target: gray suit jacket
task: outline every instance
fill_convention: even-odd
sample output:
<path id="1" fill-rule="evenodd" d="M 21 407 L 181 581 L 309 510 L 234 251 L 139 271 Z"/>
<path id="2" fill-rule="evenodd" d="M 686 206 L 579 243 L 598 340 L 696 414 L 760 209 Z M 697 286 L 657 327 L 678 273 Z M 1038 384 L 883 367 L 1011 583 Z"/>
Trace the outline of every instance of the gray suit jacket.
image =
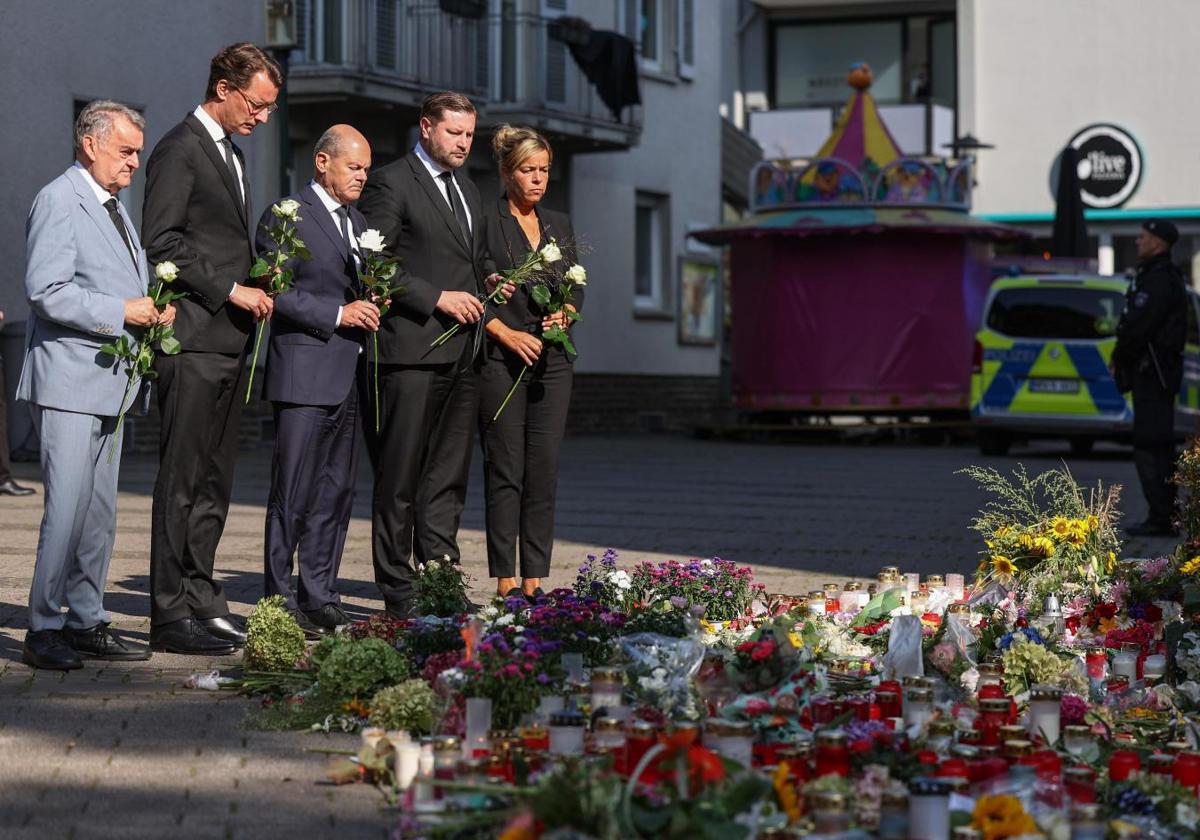
<path id="1" fill-rule="evenodd" d="M 133 225 L 122 207 L 120 211 L 139 259 L 136 268 L 119 233 L 80 170 L 72 167 L 38 192 L 27 223 L 25 291 L 31 310 L 27 326 L 25 355 L 16 397 L 43 407 L 102 416 L 117 416 L 128 380 L 124 368 L 98 349 L 125 333 L 131 342 L 139 338 L 124 327 L 124 301 L 148 294 L 147 260 Z M 145 393 L 135 403 L 144 404 Z"/>

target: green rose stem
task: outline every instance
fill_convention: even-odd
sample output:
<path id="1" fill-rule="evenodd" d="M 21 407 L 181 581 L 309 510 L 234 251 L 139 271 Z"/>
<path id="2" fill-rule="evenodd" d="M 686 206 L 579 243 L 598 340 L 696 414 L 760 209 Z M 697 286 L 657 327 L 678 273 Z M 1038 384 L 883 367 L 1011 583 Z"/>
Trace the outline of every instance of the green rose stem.
<path id="1" fill-rule="evenodd" d="M 287 292 L 293 286 L 294 270 L 284 267 L 288 261 L 298 258 L 307 261 L 312 255 L 298 235 L 295 223 L 303 219 L 297 214 L 298 204 L 289 199 L 272 206 L 271 211 L 281 221 L 266 228 L 266 232 L 277 247 L 256 260 L 249 274 L 250 278 L 257 279 L 269 276 L 266 293 L 273 299 Z M 249 403 L 251 397 L 255 371 L 262 338 L 268 319 L 264 318 L 258 323 L 245 399 L 245 403 Z M 293 223 L 289 228 L 288 221 Z"/>
<path id="2" fill-rule="evenodd" d="M 357 239 L 358 248 L 363 260 L 363 267 L 359 274 L 363 287 L 362 299 L 375 304 L 378 309 L 382 328 L 382 320 L 389 312 L 392 298 L 405 292 L 405 288 L 392 282 L 399 267 L 399 259 L 384 256 L 382 252 L 386 243 L 381 234 L 376 229 L 367 229 Z M 372 333 L 374 417 L 376 434 L 380 431 L 381 419 L 379 376 L 379 352 L 378 329 Z"/>

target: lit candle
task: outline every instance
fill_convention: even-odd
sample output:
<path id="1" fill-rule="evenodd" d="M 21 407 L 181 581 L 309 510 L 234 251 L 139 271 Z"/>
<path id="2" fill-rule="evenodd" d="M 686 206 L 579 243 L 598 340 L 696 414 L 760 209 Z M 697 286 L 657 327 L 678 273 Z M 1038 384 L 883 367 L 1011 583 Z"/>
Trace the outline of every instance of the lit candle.
<path id="1" fill-rule="evenodd" d="M 1137 655 L 1131 651 L 1122 650 L 1114 654 L 1112 660 L 1112 674 L 1125 677 L 1131 682 L 1136 680 L 1137 659 Z"/>

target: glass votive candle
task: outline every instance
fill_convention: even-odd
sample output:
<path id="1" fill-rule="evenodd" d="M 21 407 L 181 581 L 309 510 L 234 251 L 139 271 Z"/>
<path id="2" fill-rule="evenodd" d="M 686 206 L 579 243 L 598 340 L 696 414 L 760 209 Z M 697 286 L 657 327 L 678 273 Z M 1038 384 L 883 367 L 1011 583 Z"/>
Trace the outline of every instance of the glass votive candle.
<path id="1" fill-rule="evenodd" d="M 945 577 L 946 586 L 955 601 L 961 601 L 965 594 L 965 579 L 964 575 L 957 573 L 947 573 Z"/>
<path id="2" fill-rule="evenodd" d="M 842 610 L 850 612 L 856 612 L 860 611 L 865 607 L 868 600 L 866 593 L 863 589 L 862 584 L 856 581 L 853 581 L 846 584 L 842 593 Z"/>
<path id="3" fill-rule="evenodd" d="M 1064 789 L 1071 801 L 1077 803 L 1091 803 L 1096 801 L 1095 778 L 1095 773 L 1089 766 L 1071 766 L 1063 772 Z"/>
<path id="4" fill-rule="evenodd" d="M 909 782 L 909 812 L 908 839 L 913 840 L 946 840 L 950 834 L 950 815 L 949 800 L 952 787 L 946 779 L 933 777 L 916 777 Z"/>
<path id="5" fill-rule="evenodd" d="M 657 738 L 657 730 L 655 726 L 647 721 L 636 720 L 628 723 L 625 730 L 626 736 L 626 745 L 627 765 L 631 774 L 645 754 L 655 745 Z"/>
<path id="6" fill-rule="evenodd" d="M 549 731 L 549 753 L 557 755 L 581 755 L 584 751 L 584 719 L 582 714 L 576 711 L 562 711 L 551 716 Z"/>
<path id="7" fill-rule="evenodd" d="M 394 760 L 395 775 L 397 786 L 402 790 L 407 790 L 417 777 L 421 752 L 421 744 L 410 740 L 408 742 L 399 744 L 396 748 Z"/>
<path id="8" fill-rule="evenodd" d="M 881 719 L 885 719 L 900 717 L 902 710 L 899 693 L 893 690 L 877 690 L 875 693 L 875 702 L 879 706 Z"/>
<path id="9" fill-rule="evenodd" d="M 836 775 L 848 778 L 850 771 L 850 756 L 848 748 L 847 737 L 843 730 L 823 730 L 816 735 L 815 770 L 817 776 Z"/>
<path id="10" fill-rule="evenodd" d="M 810 616 L 815 617 L 820 617 L 826 615 L 825 600 L 825 594 L 824 590 L 811 590 L 808 596 L 808 611 Z"/>
<path id="11" fill-rule="evenodd" d="M 905 840 L 909 837 L 908 830 L 908 810 L 909 806 L 907 793 L 890 790 L 882 793 L 879 820 L 877 827 L 877 836 L 882 840 Z"/>
<path id="12" fill-rule="evenodd" d="M 624 669 L 616 667 L 597 667 L 592 669 L 590 686 L 591 690 L 591 708 L 593 712 L 599 709 L 607 709 L 623 706 L 624 674 Z"/>
<path id="13" fill-rule="evenodd" d="M 1070 814 L 1070 834 L 1071 840 L 1103 840 L 1107 835 L 1107 820 L 1102 817 L 1100 806 L 1094 802 L 1078 803 L 1072 807 Z"/>
<path id="14" fill-rule="evenodd" d="M 549 731 L 547 727 L 538 722 L 532 722 L 521 727 L 518 732 L 522 745 L 528 750 L 537 750 L 544 751 L 549 749 Z"/>
<path id="15" fill-rule="evenodd" d="M 555 713 L 563 711 L 565 707 L 565 697 L 558 695 L 549 695 L 540 697 L 538 706 L 537 717 L 544 722 L 548 722 L 550 716 Z"/>
<path id="16" fill-rule="evenodd" d="M 1147 760 L 1147 769 L 1149 773 L 1156 775 L 1173 776 L 1173 772 L 1176 761 L 1176 756 L 1164 753 L 1157 753 L 1149 756 Z"/>
<path id="17" fill-rule="evenodd" d="M 1166 656 L 1162 654 L 1153 654 L 1146 657 L 1143 664 L 1143 677 L 1147 680 L 1160 680 L 1166 675 L 1167 663 Z"/>
<path id="18" fill-rule="evenodd" d="M 705 746 L 723 757 L 736 762 L 748 769 L 753 765 L 753 747 L 756 739 L 752 725 L 746 721 L 722 720 L 710 720 L 705 728 L 704 737 Z"/>
<path id="19" fill-rule="evenodd" d="M 1111 669 L 1112 674 L 1116 676 L 1123 676 L 1130 682 L 1136 680 L 1137 664 L 1138 655 L 1135 651 L 1123 649 L 1113 655 Z"/>
<path id="20" fill-rule="evenodd" d="M 933 692 L 930 688 L 914 687 L 907 691 L 903 712 L 903 718 L 906 727 L 923 727 L 933 714 Z"/>
<path id="21" fill-rule="evenodd" d="M 593 742 L 595 747 L 607 749 L 624 749 L 626 739 L 624 725 L 621 719 L 613 717 L 601 717 L 594 722 L 593 733 L 594 737 Z"/>
<path id="22" fill-rule="evenodd" d="M 1031 690 L 1028 717 L 1027 721 L 1030 738 L 1035 741 L 1040 739 L 1052 746 L 1058 742 L 1060 735 L 1060 718 L 1062 694 L 1061 688 L 1045 685 L 1036 685 Z"/>
<path id="23" fill-rule="evenodd" d="M 902 575 L 898 566 L 891 565 L 882 567 L 879 574 L 894 580 L 898 580 Z"/>
<path id="24" fill-rule="evenodd" d="M 824 608 L 826 614 L 833 614 L 841 611 L 841 585 L 837 583 L 826 583 L 823 588 Z"/>
<path id="25" fill-rule="evenodd" d="M 835 791 L 819 791 L 809 797 L 810 812 L 813 823 L 814 831 L 819 834 L 830 835 L 836 835 L 848 830 L 851 823 L 850 815 L 847 809 L 847 800 L 845 794 Z"/>
<path id="26" fill-rule="evenodd" d="M 1016 762 L 1020 759 L 1032 755 L 1033 751 L 1033 743 L 1022 738 L 1017 740 L 1008 740 L 1003 743 L 1003 757 L 1012 764 Z"/>
<path id="27" fill-rule="evenodd" d="M 1190 743 L 1186 741 L 1173 741 L 1166 744 L 1166 751 L 1173 754 L 1177 754 L 1190 751 Z"/>
<path id="28" fill-rule="evenodd" d="M 1141 769 L 1141 762 L 1137 753 L 1127 750 L 1116 750 L 1111 754 L 1109 762 L 1109 779 L 1113 782 L 1125 781 L 1132 775 Z"/>
<path id="29" fill-rule="evenodd" d="M 1200 794 L 1200 754 L 1189 752 L 1181 752 L 1176 755 L 1172 772 L 1174 780 L 1180 785 Z"/>
<path id="30" fill-rule="evenodd" d="M 1064 728 L 1064 747 L 1068 753 L 1077 756 L 1081 756 L 1090 749 L 1094 742 L 1094 736 L 1089 726 L 1083 725 L 1069 725 Z"/>

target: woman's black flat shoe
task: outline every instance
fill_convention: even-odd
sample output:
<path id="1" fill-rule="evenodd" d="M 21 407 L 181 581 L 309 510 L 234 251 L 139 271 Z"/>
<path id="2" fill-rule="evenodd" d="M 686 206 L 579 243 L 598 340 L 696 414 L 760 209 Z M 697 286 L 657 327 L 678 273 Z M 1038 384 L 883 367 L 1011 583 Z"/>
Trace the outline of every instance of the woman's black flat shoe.
<path id="1" fill-rule="evenodd" d="M 536 587 L 534 591 L 524 596 L 532 603 L 536 602 L 537 600 L 545 595 L 544 590 L 540 587 Z"/>
<path id="2" fill-rule="evenodd" d="M 517 598 L 524 597 L 524 592 L 518 587 L 513 587 L 502 597 L 506 600 L 513 598 Z"/>

